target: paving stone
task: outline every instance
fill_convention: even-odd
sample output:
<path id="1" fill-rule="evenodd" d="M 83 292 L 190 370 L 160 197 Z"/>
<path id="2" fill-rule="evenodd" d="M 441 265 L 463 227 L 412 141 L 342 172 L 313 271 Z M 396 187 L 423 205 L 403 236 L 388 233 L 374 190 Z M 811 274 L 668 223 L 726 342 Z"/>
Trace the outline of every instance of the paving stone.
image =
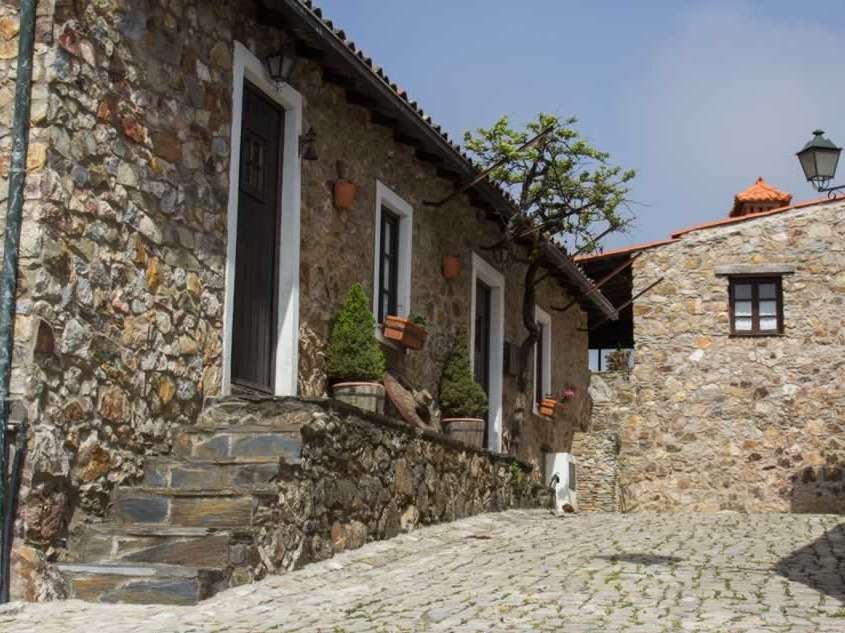
<path id="1" fill-rule="evenodd" d="M 509 511 L 433 526 L 347 552 L 295 572 L 224 591 L 195 607 L 88 604 L 70 601 L 0 607 L 0 629 L 24 633 L 79 633 L 104 630 L 114 633 L 306 632 L 311 633 L 519 632 L 732 633 L 841 633 L 845 628 L 845 518 L 831 515 L 647 514 L 587 514 L 557 518 L 543 511 Z M 104 599 L 148 599 L 168 582 L 183 583 L 176 595 L 191 596 L 190 578 L 151 578 L 146 586 L 137 579 L 89 581 Z"/>

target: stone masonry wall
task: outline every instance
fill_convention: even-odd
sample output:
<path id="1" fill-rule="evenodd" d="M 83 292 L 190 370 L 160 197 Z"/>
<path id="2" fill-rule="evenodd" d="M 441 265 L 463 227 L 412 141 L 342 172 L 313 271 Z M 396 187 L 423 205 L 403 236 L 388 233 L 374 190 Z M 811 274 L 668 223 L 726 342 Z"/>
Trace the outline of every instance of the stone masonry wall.
<path id="1" fill-rule="evenodd" d="M 19 540 L 50 558 L 63 546 L 71 516 L 103 516 L 115 485 L 139 479 L 143 454 L 168 453 L 175 426 L 195 423 L 205 398 L 220 395 L 222 368 L 222 344 L 233 46 L 239 40 L 262 56 L 278 46 L 279 30 L 258 24 L 252 2 L 140 0 L 40 1 L 31 159 L 23 240 L 13 388 L 32 424 L 18 527 Z M 324 391 L 323 354 L 328 325 L 350 285 L 357 280 L 372 290 L 375 179 L 380 179 L 414 207 L 412 309 L 428 318 L 432 335 L 426 352 L 391 358 L 392 367 L 414 385 L 436 394 L 442 358 L 456 330 L 469 327 L 470 253 L 495 239 L 496 230 L 462 197 L 435 211 L 421 202 L 451 192 L 453 185 L 414 156 L 413 149 L 396 141 L 391 130 L 371 123 L 366 109 L 347 103 L 343 89 L 324 81 L 320 66 L 302 59 L 292 80 L 304 98 L 305 129 L 316 128 L 318 161 L 302 163 L 301 335 L 300 392 L 311 397 Z M 578 309 L 561 314 L 551 311 L 556 350 L 552 373 L 554 390 L 570 385 L 577 389 L 577 399 L 554 422 L 528 414 L 519 456 L 538 465 L 544 449 L 567 450 L 575 428 L 584 425 L 589 413 L 586 358 L 585 314 Z M 4 3 L 0 15 L 0 112 L 10 117 L 15 3 Z M 517 343 L 524 334 L 519 315 L 521 270 L 506 265 L 506 339 Z M 330 187 L 342 158 L 360 189 L 354 208 L 343 213 L 333 209 Z M 443 254 L 459 255 L 465 268 L 457 281 L 445 282 L 438 268 Z M 517 406 L 515 379 L 506 376 L 504 410 L 506 432 Z M 567 303 L 566 295 L 550 284 L 541 290 L 543 308 Z M 5 126 L 0 142 L 9 144 Z"/>
<path id="2" fill-rule="evenodd" d="M 622 510 L 622 496 L 620 486 L 620 466 L 619 462 L 620 442 L 619 434 L 614 431 L 597 431 L 588 433 L 576 433 L 573 441 L 572 452 L 576 459 L 577 494 L 578 510 L 582 512 L 617 512 Z"/>
<path id="3" fill-rule="evenodd" d="M 685 235 L 680 241 L 646 251 L 634 264 L 635 294 L 663 274 L 668 278 L 634 304 L 636 363 L 632 376 L 636 405 L 625 404 L 622 447 L 623 479 L 632 508 L 643 510 L 845 511 L 845 442 L 845 330 L 841 327 L 845 299 L 845 203 L 827 203 Z M 714 274 L 714 266 L 728 264 L 790 264 L 796 272 L 783 277 L 785 335 L 754 338 L 730 337 L 728 279 Z"/>
<path id="4" fill-rule="evenodd" d="M 531 479 L 529 466 L 513 459 L 466 447 L 439 434 L 416 430 L 381 416 L 367 416 L 336 403 L 306 403 L 302 411 L 312 411 L 312 417 L 302 428 L 303 447 L 301 467 L 282 475 L 278 501 L 258 535 L 264 571 L 275 573 L 327 558 L 346 549 L 354 549 L 370 541 L 386 539 L 419 526 L 457 519 L 479 513 L 518 507 L 547 507 L 550 501 L 545 487 Z"/>

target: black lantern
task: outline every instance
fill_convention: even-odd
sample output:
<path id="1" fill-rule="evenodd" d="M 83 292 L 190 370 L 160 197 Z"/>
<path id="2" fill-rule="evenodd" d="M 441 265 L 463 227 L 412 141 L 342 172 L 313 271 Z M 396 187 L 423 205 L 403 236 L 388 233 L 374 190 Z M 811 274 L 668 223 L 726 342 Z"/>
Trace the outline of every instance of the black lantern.
<path id="1" fill-rule="evenodd" d="M 806 178 L 818 192 L 832 191 L 843 187 L 829 188 L 827 186 L 835 175 L 840 154 L 842 149 L 823 136 L 824 131 L 815 129 L 813 138 L 797 154 Z"/>
<path id="2" fill-rule="evenodd" d="M 265 58 L 265 62 L 269 76 L 277 83 L 288 83 L 295 67 L 296 63 L 296 57 L 292 47 L 288 45 L 269 55 Z"/>

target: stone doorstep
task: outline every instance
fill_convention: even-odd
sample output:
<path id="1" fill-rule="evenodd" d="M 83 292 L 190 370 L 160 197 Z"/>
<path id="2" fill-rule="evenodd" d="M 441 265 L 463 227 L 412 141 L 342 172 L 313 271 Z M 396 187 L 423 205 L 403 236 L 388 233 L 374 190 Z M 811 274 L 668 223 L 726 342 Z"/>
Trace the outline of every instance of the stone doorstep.
<path id="1" fill-rule="evenodd" d="M 60 563 L 55 567 L 66 581 L 70 597 L 93 602 L 148 604 L 192 605 L 213 594 L 224 580 L 220 571 L 175 565 L 113 562 L 92 564 Z"/>
<path id="2" fill-rule="evenodd" d="M 143 486 L 154 488 L 199 489 L 236 487 L 245 489 L 254 486 L 269 486 L 274 478 L 279 475 L 279 461 L 277 457 L 235 458 L 224 461 L 211 460 L 196 458 L 189 460 L 164 457 L 145 458 Z"/>
<path id="3" fill-rule="evenodd" d="M 121 524 L 130 523 L 141 523 L 188 527 L 246 528 L 251 526 L 258 496 L 276 496 L 276 488 L 257 489 L 197 490 L 186 490 L 146 487 L 116 488 L 113 499 L 112 512 L 116 521 Z"/>
<path id="4" fill-rule="evenodd" d="M 294 432 L 250 426 L 248 427 L 231 427 L 211 430 L 194 427 L 183 427 L 174 435 L 173 458 L 192 457 L 215 461 L 225 460 L 233 458 L 271 458 L 291 464 L 301 463 L 302 439 L 298 430 Z"/>
<path id="5" fill-rule="evenodd" d="M 248 551 L 252 546 L 252 537 L 248 532 L 237 530 L 217 530 L 206 528 L 165 527 L 142 525 L 91 524 L 80 526 L 71 534 L 70 541 L 71 548 L 83 560 L 94 563 L 123 561 L 180 565 L 211 569 L 225 569 L 232 565 L 244 565 L 250 557 Z"/>

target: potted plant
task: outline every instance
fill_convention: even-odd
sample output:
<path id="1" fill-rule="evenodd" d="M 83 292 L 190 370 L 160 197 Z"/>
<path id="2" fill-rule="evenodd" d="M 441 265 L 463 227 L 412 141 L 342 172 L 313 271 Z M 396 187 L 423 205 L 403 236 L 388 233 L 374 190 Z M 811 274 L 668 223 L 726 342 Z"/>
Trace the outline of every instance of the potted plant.
<path id="1" fill-rule="evenodd" d="M 334 181 L 333 190 L 333 194 L 334 204 L 337 209 L 347 210 L 353 207 L 358 188 L 357 184 L 350 180 L 346 176 L 346 167 L 344 161 L 337 161 L 336 168 L 337 166 L 338 180 Z"/>
<path id="2" fill-rule="evenodd" d="M 339 400 L 370 412 L 383 413 L 384 407 L 385 391 L 383 385 L 378 382 L 383 378 L 385 370 L 385 359 L 380 346 L 375 337 L 375 321 L 369 308 L 367 298 L 361 285 L 357 283 L 351 287 L 331 329 L 327 353 L 327 372 L 332 385 L 333 396 Z"/>
<path id="3" fill-rule="evenodd" d="M 477 448 L 483 448 L 485 420 L 488 408 L 487 397 L 483 389 L 474 379 L 471 372 L 468 352 L 469 348 L 466 335 L 462 333 L 457 337 L 453 348 L 445 362 L 440 385 L 440 404 L 443 414 L 442 425 L 447 435 Z"/>
<path id="4" fill-rule="evenodd" d="M 556 407 L 575 397 L 576 391 L 574 387 L 566 387 L 561 391 L 560 396 L 556 399 L 551 395 L 547 395 L 539 404 L 539 415 L 546 417 L 551 417 L 555 414 Z"/>
<path id="5" fill-rule="evenodd" d="M 420 350 L 424 347 L 428 334 L 425 328 L 426 323 L 424 318 L 418 315 L 412 313 L 407 318 L 403 318 L 391 315 L 386 316 L 384 321 L 383 332 L 385 338 L 394 341 L 409 350 Z"/>

